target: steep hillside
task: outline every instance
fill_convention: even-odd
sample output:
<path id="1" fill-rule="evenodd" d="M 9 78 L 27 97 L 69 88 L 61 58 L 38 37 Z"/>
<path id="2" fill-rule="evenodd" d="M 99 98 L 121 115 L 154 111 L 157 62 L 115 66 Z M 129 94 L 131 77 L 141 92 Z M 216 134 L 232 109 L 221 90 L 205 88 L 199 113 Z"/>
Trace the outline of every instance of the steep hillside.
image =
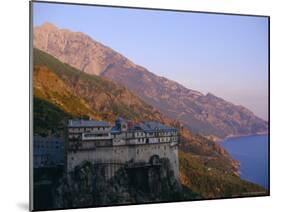
<path id="1" fill-rule="evenodd" d="M 146 120 L 158 120 L 163 121 L 164 117 L 155 109 L 151 106 L 145 103 L 123 86 L 120 86 L 111 81 L 99 77 L 86 74 L 66 64 L 62 63 L 54 57 L 34 48 L 34 60 L 35 68 L 34 72 L 35 97 L 44 97 L 59 106 L 66 111 L 71 110 L 73 115 L 81 115 L 78 110 L 84 110 L 83 114 L 93 118 L 111 121 L 115 120 L 118 115 L 128 119 L 135 120 L 143 119 Z M 65 103 L 57 102 L 56 101 L 54 96 L 63 97 Z M 38 72 L 39 67 L 45 71 Z M 89 108 L 95 112 L 88 113 Z M 47 70 L 52 70 L 52 74 Z M 73 106 L 73 109 L 68 107 Z M 42 76 L 40 79 L 40 73 Z M 78 96 L 81 99 L 77 99 Z M 43 66 L 48 68 L 41 67 Z"/>
<path id="2" fill-rule="evenodd" d="M 180 165 L 180 176 L 182 185 L 183 185 L 189 188 L 194 192 L 199 193 L 202 197 L 207 198 L 239 197 L 243 196 L 264 195 L 268 193 L 261 187 L 255 184 L 241 180 L 240 178 L 235 175 L 228 173 L 225 171 L 217 169 L 207 165 L 202 157 L 193 154 L 180 151 L 179 155 Z"/>
<path id="3" fill-rule="evenodd" d="M 34 134 L 44 136 L 52 135 L 59 136 L 63 137 L 63 133 L 64 131 L 65 125 L 69 119 L 73 117 L 72 115 L 67 113 L 53 103 L 50 102 L 34 96 L 33 99 L 33 130 Z"/>
<path id="4" fill-rule="evenodd" d="M 125 88 L 98 76 L 93 76 L 82 72 L 66 64 L 64 64 L 52 56 L 34 48 L 34 61 L 35 65 L 33 78 L 34 82 L 34 131 L 38 134 L 62 134 L 66 122 L 69 117 L 79 117 L 84 116 L 111 121 L 118 116 L 122 116 L 136 121 L 147 120 L 156 120 L 172 126 L 180 127 L 180 123 L 176 121 L 166 118 L 158 111 L 145 103 Z M 236 183 L 229 190 L 230 193 L 238 185 L 240 189 L 251 190 L 263 190 L 258 186 L 254 185 L 241 180 L 237 175 L 238 165 L 236 161 L 232 160 L 226 151 L 217 144 L 199 135 L 195 135 L 187 129 L 181 128 L 181 141 L 180 148 L 182 152 L 180 155 L 181 165 L 181 173 L 180 177 L 182 184 L 188 187 L 192 187 L 192 191 L 204 197 L 222 197 L 227 194 L 220 190 L 216 190 L 216 184 L 210 185 L 205 191 L 199 183 L 207 179 L 213 179 L 218 182 L 217 178 L 213 178 L 213 173 L 219 173 L 222 179 L 222 183 Z M 196 168 L 191 171 L 185 167 L 196 164 Z M 214 172 L 201 172 L 207 168 L 211 168 Z M 194 173 L 199 177 L 193 178 Z"/>
<path id="5" fill-rule="evenodd" d="M 82 33 L 78 32 L 72 32 L 66 29 L 60 29 L 51 24 L 47 23 L 39 27 L 34 27 L 34 46 L 79 69 L 86 73 L 93 75 L 100 75 L 127 87 L 147 103 L 159 110 L 166 116 L 172 119 L 177 119 L 186 127 L 196 133 L 199 133 L 207 137 L 222 138 L 232 135 L 240 135 L 262 133 L 267 132 L 268 128 L 267 122 L 257 117 L 249 110 L 241 106 L 235 105 L 211 94 L 204 95 L 199 92 L 186 88 L 178 83 L 156 75 L 144 68 L 135 64 L 117 52 L 105 46 Z"/>
<path id="6" fill-rule="evenodd" d="M 39 65 L 34 66 L 33 80 L 34 94 L 36 98 L 44 99 L 50 102 L 52 102 L 59 107 L 63 109 L 67 113 L 71 114 L 78 117 L 81 116 L 87 116 L 90 118 L 101 118 L 93 112 L 88 104 L 82 99 L 75 95 L 69 87 L 55 74 L 51 71 L 45 66 Z"/>
<path id="7" fill-rule="evenodd" d="M 265 121 L 257 117 L 249 110 L 242 106 L 235 105 L 211 94 L 204 95 L 196 91 L 190 90 L 177 83 L 162 77 L 159 77 L 140 67 L 137 70 L 133 69 L 126 69 L 119 67 L 111 66 L 101 75 L 125 85 L 139 96 L 146 102 L 158 109 L 169 118 L 178 119 L 181 123 L 192 131 L 192 132 L 199 133 L 207 137 L 222 138 L 233 135 L 243 135 L 261 133 L 267 132 L 268 127 Z"/>

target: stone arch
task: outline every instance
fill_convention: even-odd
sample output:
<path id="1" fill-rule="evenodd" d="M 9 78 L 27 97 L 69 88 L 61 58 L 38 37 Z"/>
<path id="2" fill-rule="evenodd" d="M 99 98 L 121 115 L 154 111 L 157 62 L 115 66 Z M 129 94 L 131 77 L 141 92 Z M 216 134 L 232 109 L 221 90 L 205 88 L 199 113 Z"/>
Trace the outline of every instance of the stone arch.
<path id="1" fill-rule="evenodd" d="M 160 159 L 159 155 L 152 155 L 149 160 L 149 162 L 152 166 L 153 165 L 160 163 Z"/>

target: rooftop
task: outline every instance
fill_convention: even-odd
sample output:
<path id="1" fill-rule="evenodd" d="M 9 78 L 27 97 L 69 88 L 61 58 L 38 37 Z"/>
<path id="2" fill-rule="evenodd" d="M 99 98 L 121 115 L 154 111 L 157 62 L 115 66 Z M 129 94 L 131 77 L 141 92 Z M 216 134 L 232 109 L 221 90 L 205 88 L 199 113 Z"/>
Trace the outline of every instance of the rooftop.
<path id="1" fill-rule="evenodd" d="M 112 133 L 116 132 L 116 133 L 120 131 L 122 129 L 118 125 L 117 123 L 120 122 L 126 123 L 128 126 L 128 130 L 131 131 L 150 131 L 167 130 L 172 131 L 170 130 L 175 130 L 177 129 L 169 126 L 167 126 L 159 122 L 153 121 L 148 121 L 139 123 L 135 123 L 131 121 L 126 120 L 121 118 L 119 118 L 115 121 L 117 121 L 115 126 L 111 126 L 110 123 L 104 121 L 90 120 L 69 120 L 68 128 L 69 127 L 112 127 L 111 130 Z"/>
<path id="2" fill-rule="evenodd" d="M 111 125 L 107 122 L 103 121 L 89 120 L 69 120 L 68 128 L 69 127 L 110 127 Z"/>

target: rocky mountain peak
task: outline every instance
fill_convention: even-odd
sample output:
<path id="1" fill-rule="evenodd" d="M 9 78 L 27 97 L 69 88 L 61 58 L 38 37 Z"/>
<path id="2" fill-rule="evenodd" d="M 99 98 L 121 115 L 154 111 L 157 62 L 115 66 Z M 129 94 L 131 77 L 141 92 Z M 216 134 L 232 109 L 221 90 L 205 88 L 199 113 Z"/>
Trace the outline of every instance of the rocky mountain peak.
<path id="1" fill-rule="evenodd" d="M 47 30 L 54 30 L 58 29 L 55 25 L 49 22 L 46 22 L 42 24 L 41 27 L 42 28 L 46 29 Z"/>
<path id="2" fill-rule="evenodd" d="M 100 75 L 104 71 L 110 66 L 118 64 L 128 68 L 129 67 L 136 67 L 136 65 L 126 58 L 117 52 L 94 40 L 87 35 L 81 32 L 73 32 L 69 30 L 65 29 L 61 29 L 50 23 L 47 22 L 42 25 L 34 28 L 34 37 L 33 42 L 35 47 L 48 53 L 54 56 L 64 62 L 89 74 Z"/>

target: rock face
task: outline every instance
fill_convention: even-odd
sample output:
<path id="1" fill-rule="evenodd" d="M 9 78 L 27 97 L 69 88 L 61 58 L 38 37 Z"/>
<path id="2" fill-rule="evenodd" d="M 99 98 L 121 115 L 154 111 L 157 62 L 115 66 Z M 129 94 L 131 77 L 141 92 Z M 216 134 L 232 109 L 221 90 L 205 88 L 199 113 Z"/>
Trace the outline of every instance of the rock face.
<path id="1" fill-rule="evenodd" d="M 141 97 L 144 101 L 158 109 L 169 118 L 178 120 L 187 128 L 195 133 L 199 133 L 210 138 L 223 138 L 232 135 L 243 135 L 261 133 L 267 132 L 268 126 L 267 122 L 255 116 L 254 113 L 242 106 L 235 105 L 211 94 L 204 95 L 199 92 L 188 89 L 177 83 L 162 77 L 159 77 L 142 68 L 134 69 L 126 69 L 113 66 L 101 74 L 101 75 L 118 82 L 124 85 Z"/>
<path id="2" fill-rule="evenodd" d="M 115 176 L 110 179 L 106 180 L 105 175 L 105 169 L 104 165 L 95 165 L 87 162 L 76 167 L 74 171 L 65 176 L 59 183 L 54 191 L 54 207 L 59 208 L 80 207 L 109 205 L 128 204 L 165 201 L 170 201 L 181 200 L 185 198 L 193 196 L 194 199 L 197 195 L 191 192 L 189 193 L 183 190 L 179 182 L 175 178 L 168 159 L 162 158 L 161 161 L 162 165 L 159 167 L 141 168 L 132 171 L 125 168 L 120 168 L 115 175 Z"/>
<path id="3" fill-rule="evenodd" d="M 202 93 L 186 88 L 178 83 L 156 75 L 144 68 L 135 64 L 120 54 L 96 41 L 84 34 L 79 32 L 74 32 L 64 29 L 60 29 L 51 24 L 47 23 L 39 27 L 34 27 L 34 46 L 79 69 L 89 74 L 100 75 L 125 86 L 140 97 L 146 102 L 162 112 L 165 115 L 170 118 L 179 120 L 185 126 L 194 132 L 199 133 L 207 137 L 222 138 L 232 135 L 240 135 L 262 133 L 267 132 L 269 123 L 257 117 L 249 110 L 244 107 L 236 105 L 219 98 L 212 94 L 203 95 Z"/>
<path id="4" fill-rule="evenodd" d="M 107 69 L 108 65 L 113 61 L 115 61 L 122 66 L 127 67 L 135 67 L 135 65 L 123 56 L 120 54 L 96 41 L 92 40 L 89 36 L 79 32 L 72 32 L 66 29 L 60 29 L 50 23 L 46 23 L 39 27 L 34 28 L 34 46 L 39 49 L 44 51 L 54 56 L 62 61 L 75 67 L 87 73 L 91 74 L 100 75 L 103 71 Z"/>

